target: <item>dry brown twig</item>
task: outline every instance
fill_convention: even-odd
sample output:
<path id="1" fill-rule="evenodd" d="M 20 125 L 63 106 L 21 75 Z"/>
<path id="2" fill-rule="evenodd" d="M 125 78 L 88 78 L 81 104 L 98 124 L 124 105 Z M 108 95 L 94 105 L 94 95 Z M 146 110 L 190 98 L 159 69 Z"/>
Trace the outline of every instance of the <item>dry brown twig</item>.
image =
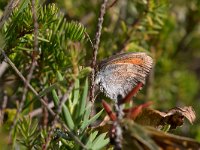
<path id="1" fill-rule="evenodd" d="M 21 73 L 16 67 L 12 61 L 8 58 L 3 49 L 0 48 L 0 51 L 3 56 L 4 56 L 5 60 L 12 68 L 24 83 L 27 83 L 28 88 L 32 91 L 34 95 L 38 98 L 43 105 L 48 108 L 49 112 L 54 116 L 55 115 L 54 111 L 50 108 L 49 108 L 47 103 L 41 98 L 36 90 L 27 82 L 25 78 Z"/>
<path id="2" fill-rule="evenodd" d="M 95 37 L 94 41 L 93 54 L 91 66 L 92 70 L 91 75 L 91 80 L 90 95 L 90 101 L 93 102 L 94 102 L 95 83 L 95 74 L 96 60 L 99 46 L 101 33 L 103 21 L 104 20 L 104 16 L 106 12 L 106 5 L 108 0 L 104 0 L 101 6 L 100 13 L 100 14 L 98 18 L 98 23 Z"/>
<path id="3" fill-rule="evenodd" d="M 0 127 L 3 123 L 4 117 L 5 109 L 7 105 L 8 98 L 6 89 L 3 93 L 4 93 L 3 100 L 2 107 L 0 111 Z"/>
<path id="4" fill-rule="evenodd" d="M 108 7 L 108 9 L 112 7 L 116 4 L 118 0 L 114 0 L 110 5 L 108 5 L 107 9 Z"/>
<path id="5" fill-rule="evenodd" d="M 0 19 L 0 28 L 2 28 L 2 26 L 3 26 L 5 22 L 9 17 L 13 11 L 16 6 L 17 8 L 18 3 L 19 5 L 20 0 L 11 0 L 6 7 L 4 12 L 1 18 Z"/>
<path id="6" fill-rule="evenodd" d="M 36 116 L 41 115 L 43 110 L 41 109 L 43 108 L 38 108 L 30 112 L 27 116 L 30 116 L 28 117 L 32 118 Z M 51 108 L 55 107 L 54 106 L 54 104 L 55 103 L 52 102 L 48 103 L 48 107 Z"/>

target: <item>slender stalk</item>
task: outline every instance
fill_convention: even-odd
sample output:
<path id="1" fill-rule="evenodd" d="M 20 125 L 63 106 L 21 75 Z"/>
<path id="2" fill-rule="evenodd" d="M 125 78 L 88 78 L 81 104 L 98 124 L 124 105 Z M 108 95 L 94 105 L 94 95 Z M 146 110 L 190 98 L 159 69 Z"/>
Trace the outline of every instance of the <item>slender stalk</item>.
<path id="1" fill-rule="evenodd" d="M 9 18 L 13 11 L 15 7 L 19 4 L 20 0 L 10 0 L 10 1 L 6 7 L 4 12 L 1 18 L 0 19 L 0 30 L 4 24 L 8 18 Z"/>
<path id="2" fill-rule="evenodd" d="M 31 84 L 27 82 L 25 78 L 21 73 L 16 67 L 10 59 L 8 58 L 3 49 L 0 48 L 0 50 L 2 54 L 7 62 L 13 69 L 16 73 L 21 79 L 24 83 L 27 83 L 28 88 L 33 92 L 35 96 L 39 99 L 44 106 L 48 108 L 49 112 L 54 116 L 55 115 L 54 111 L 50 108 L 49 108 L 47 103 L 41 98 L 40 99 L 38 92 L 30 85 Z"/>
<path id="3" fill-rule="evenodd" d="M 2 106 L 0 114 L 0 127 L 3 123 L 4 117 L 5 109 L 7 105 L 8 100 L 7 91 L 6 90 L 2 93 L 4 93 Z"/>
<path id="4" fill-rule="evenodd" d="M 91 73 L 91 80 L 90 95 L 90 101 L 93 102 L 94 102 L 95 83 L 95 74 L 96 60 L 99 46 L 101 33 L 102 27 L 103 22 L 105 13 L 106 11 L 106 5 L 108 0 L 104 0 L 101 6 L 100 13 L 100 15 L 98 19 L 98 23 L 95 37 L 94 42 L 93 55 L 92 59 L 91 68 L 93 69 Z"/>
<path id="5" fill-rule="evenodd" d="M 2 62 L 0 65 L 0 79 L 2 77 L 4 73 L 8 68 L 9 65 L 5 62 Z"/>
<path id="6" fill-rule="evenodd" d="M 111 8 L 112 7 L 116 4 L 118 0 L 114 0 L 107 8 Z"/>
<path id="7" fill-rule="evenodd" d="M 27 115 L 28 116 L 31 118 L 32 118 L 38 115 L 41 115 L 43 110 L 41 109 L 43 108 L 38 108 L 34 110 Z M 54 107 L 54 103 L 53 102 L 49 102 L 51 103 L 48 103 L 48 107 L 53 108 Z"/>
<path id="8" fill-rule="evenodd" d="M 116 115 L 117 119 L 114 121 L 113 125 L 115 129 L 116 133 L 115 131 L 114 144 L 114 150 L 121 150 L 122 148 L 122 137 L 123 139 L 122 134 L 122 129 L 120 123 L 120 119 L 121 121 L 124 115 L 123 110 L 123 106 L 119 103 L 121 100 L 121 98 L 118 98 L 117 102 L 115 103 L 115 107 Z"/>

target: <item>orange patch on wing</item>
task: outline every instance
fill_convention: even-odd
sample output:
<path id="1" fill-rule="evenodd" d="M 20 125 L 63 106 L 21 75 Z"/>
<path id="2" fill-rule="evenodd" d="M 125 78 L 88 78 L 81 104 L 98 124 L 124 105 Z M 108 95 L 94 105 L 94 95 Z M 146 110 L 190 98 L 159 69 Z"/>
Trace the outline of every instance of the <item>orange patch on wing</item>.
<path id="1" fill-rule="evenodd" d="M 115 64 L 122 63 L 127 63 L 131 64 L 140 65 L 144 64 L 144 60 L 140 58 L 130 58 L 128 59 L 117 60 L 113 62 L 111 62 Z"/>

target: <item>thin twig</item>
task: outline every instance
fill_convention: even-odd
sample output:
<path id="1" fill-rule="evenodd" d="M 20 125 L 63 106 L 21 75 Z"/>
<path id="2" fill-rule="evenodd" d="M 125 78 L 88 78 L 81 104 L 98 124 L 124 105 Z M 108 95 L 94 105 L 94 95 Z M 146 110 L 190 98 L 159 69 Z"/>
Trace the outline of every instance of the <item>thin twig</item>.
<path id="1" fill-rule="evenodd" d="M 5 62 L 3 61 L 0 65 L 0 79 L 4 73 L 7 69 L 9 65 Z"/>
<path id="2" fill-rule="evenodd" d="M 7 93 L 7 92 L 5 89 L 4 93 L 2 106 L 0 114 L 0 127 L 3 123 L 4 117 L 5 109 L 7 105 L 8 98 Z"/>
<path id="3" fill-rule="evenodd" d="M 47 127 L 49 119 L 48 120 L 49 116 L 48 111 L 46 107 L 42 106 L 42 124 L 44 129 L 47 129 Z M 44 97 L 45 102 L 48 103 L 48 99 L 46 95 Z"/>
<path id="4" fill-rule="evenodd" d="M 15 116 L 15 118 L 13 122 L 13 125 L 11 127 L 10 132 L 9 134 L 11 138 L 12 130 L 15 128 L 19 115 L 23 108 L 25 100 L 26 100 L 26 96 L 28 91 L 28 84 L 29 84 L 32 77 L 33 71 L 35 67 L 35 63 L 33 62 L 31 66 L 29 74 L 27 75 L 27 79 L 24 84 L 25 84 L 23 91 L 22 98 L 22 99 L 17 110 L 17 112 Z"/>
<path id="5" fill-rule="evenodd" d="M 65 124 L 66 123 L 63 123 L 59 118 L 59 121 L 64 129 L 66 129 L 67 132 L 69 136 L 73 139 L 74 139 L 75 142 L 80 145 L 83 149 L 87 149 L 85 145 L 81 142 L 77 136 L 75 136 Z"/>
<path id="6" fill-rule="evenodd" d="M 89 41 L 92 47 L 92 49 L 94 49 L 94 45 L 90 37 L 87 32 L 84 32 L 85 35 Z"/>
<path id="7" fill-rule="evenodd" d="M 37 91 L 27 82 L 25 78 L 21 73 L 16 67 L 10 59 L 8 58 L 3 49 L 0 48 L 0 50 L 2 54 L 7 62 L 13 69 L 16 73 L 21 79 L 24 83 L 27 83 L 28 88 L 33 92 L 35 96 L 39 99 L 44 106 L 48 108 L 49 112 L 54 116 L 55 115 L 54 111 L 50 108 L 49 108 L 47 103 L 41 98 L 40 97 Z"/>
<path id="8" fill-rule="evenodd" d="M 38 51 L 38 26 L 39 28 L 37 17 L 37 13 L 35 7 L 35 0 L 33 0 L 31 1 L 32 7 L 31 6 L 32 10 L 32 13 L 34 25 L 34 49 L 35 55 Z M 35 59 L 35 56 L 33 56 L 33 59 Z"/>
<path id="9" fill-rule="evenodd" d="M 123 111 L 123 107 L 122 106 L 119 102 L 123 100 L 120 98 L 118 98 L 117 102 L 115 104 L 115 109 L 117 118 L 114 122 L 113 126 L 114 126 L 116 133 L 115 131 L 114 144 L 114 150 L 121 150 L 122 148 L 122 137 L 123 139 L 122 134 L 122 130 L 120 124 L 120 119 L 121 121 L 124 115 Z"/>
<path id="10" fill-rule="evenodd" d="M 41 115 L 43 110 L 41 109 L 43 108 L 38 108 L 34 110 L 27 115 L 28 116 L 31 118 L 32 118 L 38 115 Z M 51 108 L 55 107 L 54 106 L 54 104 L 55 103 L 52 102 L 48 103 L 48 107 Z"/>
<path id="11" fill-rule="evenodd" d="M 33 64 L 35 68 L 36 64 L 36 58 L 39 53 L 38 40 L 38 33 L 39 35 L 38 31 L 39 25 L 38 26 L 37 12 L 35 6 L 36 8 L 35 0 L 31 0 L 31 4 L 32 14 L 34 26 L 34 50 L 32 54 L 32 57 L 33 61 L 32 66 Z M 44 127 L 47 125 L 48 121 L 48 111 L 46 107 L 42 106 L 43 108 L 43 123 Z M 46 96 L 45 97 L 44 99 L 47 104 L 48 102 L 48 100 Z"/>
<path id="12" fill-rule="evenodd" d="M 20 0 L 11 0 L 6 7 L 4 12 L 1 18 L 0 19 L 0 29 L 1 29 L 5 22 L 9 17 L 13 11 L 15 7 L 19 4 Z"/>
<path id="13" fill-rule="evenodd" d="M 102 27 L 103 22 L 105 13 L 106 11 L 106 5 L 108 0 L 104 0 L 101 6 L 100 15 L 98 19 L 98 22 L 97 29 L 94 42 L 93 55 L 91 66 L 92 70 L 93 69 L 91 73 L 91 80 L 90 95 L 90 101 L 93 102 L 94 102 L 94 94 L 95 90 L 94 92 L 95 88 L 94 90 L 95 84 L 95 74 L 96 60 L 99 46 L 101 33 Z"/>
<path id="14" fill-rule="evenodd" d="M 53 132 L 56 126 L 57 121 L 59 118 L 60 112 L 61 114 L 63 104 L 65 104 L 65 103 L 73 89 L 75 84 L 73 83 L 75 82 L 72 82 L 69 87 L 67 91 L 63 96 L 61 100 L 60 102 L 59 100 L 59 106 L 58 104 L 57 112 L 56 117 L 55 115 L 53 122 L 52 120 L 52 125 L 49 132 L 48 136 L 44 145 L 43 150 L 46 150 L 47 149 L 50 142 L 51 138 L 53 134 Z"/>
<path id="15" fill-rule="evenodd" d="M 57 115 L 59 115 L 61 113 L 63 104 L 65 103 L 73 89 L 75 85 L 75 84 L 76 83 L 72 82 L 69 87 L 69 88 L 65 94 L 63 96 L 60 102 L 59 103 L 57 110 Z"/>
<path id="16" fill-rule="evenodd" d="M 116 4 L 118 0 L 114 0 L 107 8 L 111 8 L 112 7 Z"/>

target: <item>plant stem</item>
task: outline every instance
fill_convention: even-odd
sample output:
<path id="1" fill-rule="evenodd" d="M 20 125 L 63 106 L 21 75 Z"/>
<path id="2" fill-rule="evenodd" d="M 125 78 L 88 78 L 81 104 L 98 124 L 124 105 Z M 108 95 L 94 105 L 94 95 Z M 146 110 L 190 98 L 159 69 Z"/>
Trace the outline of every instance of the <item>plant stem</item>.
<path id="1" fill-rule="evenodd" d="M 93 56 L 91 66 L 92 70 L 91 75 L 91 80 L 90 95 L 90 101 L 93 102 L 94 102 L 95 83 L 95 76 L 96 60 L 99 46 L 101 33 L 102 27 L 103 22 L 105 13 L 106 11 L 106 5 L 108 0 L 104 0 L 101 6 L 100 13 L 100 17 L 99 15 L 97 29 L 94 41 L 93 54 Z"/>

